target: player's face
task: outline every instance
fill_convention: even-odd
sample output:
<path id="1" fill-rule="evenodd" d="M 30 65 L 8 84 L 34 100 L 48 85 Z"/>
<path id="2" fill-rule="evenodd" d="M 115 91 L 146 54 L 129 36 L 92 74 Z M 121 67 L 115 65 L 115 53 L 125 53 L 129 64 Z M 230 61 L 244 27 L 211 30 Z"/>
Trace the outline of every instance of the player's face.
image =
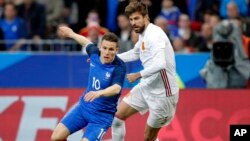
<path id="1" fill-rule="evenodd" d="M 117 52 L 118 51 L 117 44 L 116 42 L 112 42 L 105 40 L 103 40 L 100 47 L 101 59 L 102 63 L 107 64 L 107 63 L 111 63 L 114 59 Z"/>
<path id="2" fill-rule="evenodd" d="M 143 32 L 145 28 L 145 24 L 146 24 L 148 20 L 147 16 L 144 16 L 138 12 L 134 12 L 136 13 L 132 13 L 129 17 L 130 23 L 133 28 L 133 30 L 137 33 L 141 33 Z"/>

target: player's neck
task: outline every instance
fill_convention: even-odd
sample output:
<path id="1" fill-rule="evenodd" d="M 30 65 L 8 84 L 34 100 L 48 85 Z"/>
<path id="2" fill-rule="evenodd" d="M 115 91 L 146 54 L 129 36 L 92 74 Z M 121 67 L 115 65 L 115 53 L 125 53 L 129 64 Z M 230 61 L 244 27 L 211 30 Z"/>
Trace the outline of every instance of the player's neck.
<path id="1" fill-rule="evenodd" d="M 148 20 L 145 24 L 145 31 L 146 29 L 150 23 Z"/>
<path id="2" fill-rule="evenodd" d="M 143 35 L 144 35 L 147 28 L 150 23 L 149 21 L 145 23 L 145 27 L 142 33 L 140 34 Z"/>

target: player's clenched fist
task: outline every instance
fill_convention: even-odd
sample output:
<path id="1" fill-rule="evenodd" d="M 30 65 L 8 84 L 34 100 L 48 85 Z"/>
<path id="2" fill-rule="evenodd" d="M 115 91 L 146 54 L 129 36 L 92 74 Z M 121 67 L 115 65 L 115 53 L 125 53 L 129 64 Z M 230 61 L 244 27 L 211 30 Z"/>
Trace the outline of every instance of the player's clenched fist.
<path id="1" fill-rule="evenodd" d="M 130 83 L 134 82 L 138 79 L 141 78 L 141 74 L 139 72 L 137 73 L 132 73 L 127 75 L 127 78 Z"/>
<path id="2" fill-rule="evenodd" d="M 67 37 L 72 37 L 72 36 L 74 33 L 72 29 L 66 26 L 60 26 L 58 30 L 59 36 L 64 37 L 64 38 Z"/>

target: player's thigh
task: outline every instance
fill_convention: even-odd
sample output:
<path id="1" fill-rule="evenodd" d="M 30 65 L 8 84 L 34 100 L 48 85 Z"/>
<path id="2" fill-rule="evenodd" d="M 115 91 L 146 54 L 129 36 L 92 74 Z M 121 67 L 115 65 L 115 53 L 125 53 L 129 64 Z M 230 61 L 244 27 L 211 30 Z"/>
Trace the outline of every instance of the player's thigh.
<path id="1" fill-rule="evenodd" d="M 70 134 L 70 132 L 66 126 L 64 124 L 60 123 L 59 123 L 54 130 L 52 134 L 51 139 L 52 141 L 57 140 L 63 140 L 67 138 Z"/>
<path id="2" fill-rule="evenodd" d="M 149 116 L 147 120 L 147 123 L 150 127 L 155 128 L 159 128 L 163 126 L 168 125 L 172 120 L 175 114 L 177 102 L 178 102 L 178 94 L 168 97 L 158 98 L 160 97 L 152 97 L 146 100 L 150 106 L 149 107 Z"/>
<path id="3" fill-rule="evenodd" d="M 107 131 L 110 126 L 100 123 L 97 124 L 93 123 L 89 123 L 84 132 L 84 134 L 82 138 L 83 140 L 85 139 L 86 141 L 90 140 L 88 141 L 101 141 L 103 137 Z"/>
<path id="4" fill-rule="evenodd" d="M 137 86 L 132 89 L 123 99 L 120 103 L 117 108 L 116 116 L 121 119 L 123 119 L 123 120 L 136 113 L 139 112 L 142 114 L 143 114 L 148 110 L 148 106 L 142 94 L 140 86 L 137 85 Z"/>
<path id="5" fill-rule="evenodd" d="M 124 101 L 122 100 L 119 104 L 117 108 L 116 117 L 118 117 L 120 119 L 124 120 L 130 116 L 138 112 L 138 111 L 129 105 Z"/>
<path id="6" fill-rule="evenodd" d="M 61 121 L 62 124 L 69 130 L 70 134 L 71 134 L 81 129 L 86 126 L 88 122 L 87 121 L 85 117 L 83 116 L 89 116 L 87 115 L 86 115 L 82 109 L 83 108 L 79 105 L 81 104 L 78 104 L 76 105 L 65 115 Z"/>

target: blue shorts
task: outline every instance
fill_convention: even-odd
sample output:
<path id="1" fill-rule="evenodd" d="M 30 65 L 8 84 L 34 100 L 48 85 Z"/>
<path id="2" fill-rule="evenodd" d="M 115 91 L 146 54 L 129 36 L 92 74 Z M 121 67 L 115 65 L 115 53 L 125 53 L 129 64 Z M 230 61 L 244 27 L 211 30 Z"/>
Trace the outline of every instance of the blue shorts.
<path id="1" fill-rule="evenodd" d="M 108 114 L 89 111 L 82 106 L 79 103 L 74 107 L 65 115 L 61 121 L 61 123 L 65 125 L 70 132 L 70 134 L 72 134 L 77 131 L 82 129 L 85 128 L 84 134 L 83 134 L 82 138 L 86 138 L 90 141 L 99 141 L 101 140 L 103 136 L 111 125 L 113 119 L 113 115 Z"/>

